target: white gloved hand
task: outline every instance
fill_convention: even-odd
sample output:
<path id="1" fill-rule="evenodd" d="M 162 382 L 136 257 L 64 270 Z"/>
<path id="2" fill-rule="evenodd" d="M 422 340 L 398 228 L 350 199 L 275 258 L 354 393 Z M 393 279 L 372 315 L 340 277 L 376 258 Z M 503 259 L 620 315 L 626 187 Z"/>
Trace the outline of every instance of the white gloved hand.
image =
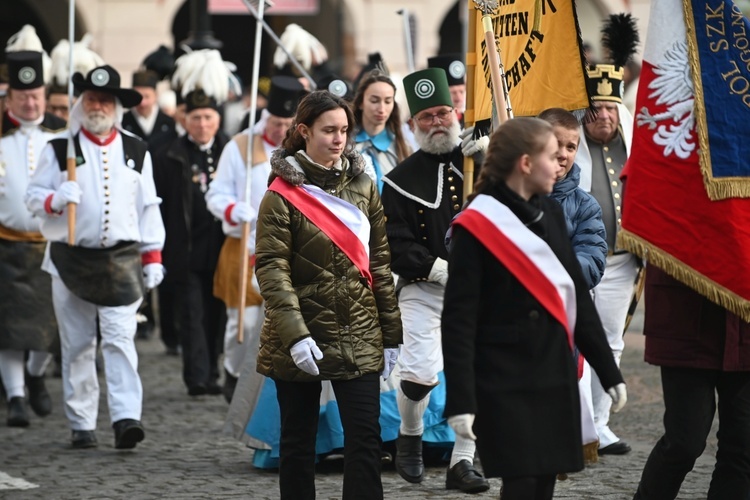
<path id="1" fill-rule="evenodd" d="M 607 390 L 608 393 L 612 399 L 613 403 L 611 409 L 612 412 L 615 413 L 619 412 L 625 405 L 627 401 L 627 395 L 626 386 L 623 382 L 612 387 Z"/>
<path id="2" fill-rule="evenodd" d="M 296 366 L 301 370 L 311 375 L 315 376 L 319 375 L 319 370 L 315 360 L 322 360 L 323 354 L 315 342 L 311 337 L 306 337 L 293 345 L 290 349 L 291 356 Z"/>
<path id="3" fill-rule="evenodd" d="M 461 145 L 462 154 L 466 157 L 472 156 L 478 153 L 484 153 L 487 149 L 489 142 L 489 136 L 483 135 L 476 139 L 473 138 L 474 132 L 474 126 L 470 126 L 463 131 L 460 135 L 462 140 Z"/>
<path id="4" fill-rule="evenodd" d="M 152 263 L 144 265 L 143 270 L 144 282 L 147 289 L 153 289 L 157 287 L 162 281 L 164 277 L 164 267 L 159 263 Z"/>
<path id="5" fill-rule="evenodd" d="M 446 260 L 440 258 L 436 258 L 428 276 L 429 281 L 437 282 L 443 286 L 447 285 L 448 273 L 448 264 Z"/>
<path id="6" fill-rule="evenodd" d="M 384 348 L 384 368 L 381 373 L 384 380 L 387 380 L 395 366 L 399 355 L 399 348 Z"/>
<path id="7" fill-rule="evenodd" d="M 82 191 L 78 183 L 74 181 L 64 181 L 53 195 L 50 205 L 54 211 L 59 212 L 63 210 L 68 203 L 73 203 L 78 204 L 80 203 Z"/>
<path id="8" fill-rule="evenodd" d="M 237 202 L 232 208 L 230 214 L 231 222 L 238 224 L 242 223 L 249 222 L 253 219 L 253 211 L 249 205 L 245 202 Z"/>
<path id="9" fill-rule="evenodd" d="M 476 440 L 476 436 L 473 432 L 472 428 L 475 418 L 475 414 L 461 414 L 452 416 L 447 419 L 448 423 L 457 435 L 466 439 Z"/>

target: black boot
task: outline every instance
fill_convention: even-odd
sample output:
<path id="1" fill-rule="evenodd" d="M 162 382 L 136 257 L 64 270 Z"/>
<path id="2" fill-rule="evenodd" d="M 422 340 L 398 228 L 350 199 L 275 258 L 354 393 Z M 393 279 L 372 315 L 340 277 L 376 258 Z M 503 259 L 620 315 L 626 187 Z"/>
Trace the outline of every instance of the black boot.
<path id="1" fill-rule="evenodd" d="M 424 465 L 422 453 L 422 436 L 407 436 L 399 433 L 396 443 L 397 449 L 395 464 L 396 469 L 400 476 L 407 481 L 413 483 L 419 483 L 423 481 L 424 475 Z"/>
<path id="2" fill-rule="evenodd" d="M 43 417 L 49 415 L 52 411 L 52 404 L 50 396 L 45 385 L 44 375 L 36 377 L 26 373 L 26 384 L 29 394 L 29 403 L 33 411 L 39 416 Z"/>
<path id="3" fill-rule="evenodd" d="M 28 413 L 26 409 L 26 400 L 22 397 L 13 397 L 8 402 L 8 410 L 7 425 L 13 427 L 26 427 L 30 424 Z"/>
<path id="4" fill-rule="evenodd" d="M 446 479 L 446 489 L 457 489 L 465 493 L 477 493 L 487 491 L 490 487 L 489 483 L 478 471 L 470 461 L 466 460 L 461 460 L 452 467 L 447 470 Z"/>
<path id="5" fill-rule="evenodd" d="M 223 387 L 222 391 L 225 398 L 228 403 L 231 403 L 236 387 L 239 378 L 232 376 L 225 368 L 225 378 Z"/>

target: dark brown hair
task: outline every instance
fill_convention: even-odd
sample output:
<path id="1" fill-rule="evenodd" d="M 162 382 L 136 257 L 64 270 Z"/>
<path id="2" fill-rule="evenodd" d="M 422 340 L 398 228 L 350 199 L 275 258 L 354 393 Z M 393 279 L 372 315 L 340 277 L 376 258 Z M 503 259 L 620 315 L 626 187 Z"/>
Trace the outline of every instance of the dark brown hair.
<path id="1" fill-rule="evenodd" d="M 396 86 L 390 78 L 379 70 L 376 69 L 366 74 L 359 83 L 353 103 L 353 109 L 356 122 L 359 127 L 362 127 L 362 111 L 360 108 L 364 101 L 364 96 L 367 89 L 370 85 L 379 82 L 385 83 L 391 86 L 394 90 L 394 94 L 393 109 L 386 123 L 386 128 L 394 135 L 396 146 L 396 155 L 399 163 L 411 155 L 411 151 L 403 136 L 399 106 L 395 99 L 396 91 Z"/>
<path id="2" fill-rule="evenodd" d="M 281 146 L 288 151 L 295 152 L 301 150 L 305 150 L 306 145 L 303 137 L 297 129 L 298 124 L 305 124 L 307 127 L 312 128 L 316 120 L 325 112 L 341 108 L 345 111 L 347 118 L 348 125 L 347 134 L 347 143 L 343 154 L 350 152 L 354 146 L 354 140 L 355 120 L 351 109 L 345 100 L 333 94 L 326 90 L 320 90 L 307 94 L 299 103 L 296 113 L 294 122 L 287 132 L 286 136 Z"/>
<path id="3" fill-rule="evenodd" d="M 574 114 L 562 108 L 549 108 L 539 113 L 538 118 L 546 121 L 553 126 L 559 126 L 571 130 L 578 129 L 580 125 Z"/>
<path id="4" fill-rule="evenodd" d="M 477 180 L 474 186 L 474 193 L 469 197 L 469 201 L 488 188 L 506 180 L 512 172 L 518 160 L 524 155 L 534 156 L 542 152 L 547 144 L 550 136 L 553 132 L 552 125 L 542 119 L 521 117 L 509 120 L 496 129 L 491 136 L 487 151 Z"/>

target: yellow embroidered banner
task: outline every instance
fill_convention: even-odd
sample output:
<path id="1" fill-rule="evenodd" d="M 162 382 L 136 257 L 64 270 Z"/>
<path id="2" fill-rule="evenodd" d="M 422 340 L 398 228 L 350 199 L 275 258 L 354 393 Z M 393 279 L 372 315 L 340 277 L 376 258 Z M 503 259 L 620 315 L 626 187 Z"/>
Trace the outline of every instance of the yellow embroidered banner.
<path id="1" fill-rule="evenodd" d="M 589 105 L 586 88 L 580 38 L 573 0 L 500 0 L 499 5 L 491 17 L 496 41 L 504 68 L 514 116 L 533 116 L 550 107 L 560 107 L 571 111 L 586 109 Z M 492 97 L 490 77 L 481 12 L 475 8 L 475 2 L 469 2 L 469 47 L 467 53 L 467 102 L 466 123 L 470 124 L 492 117 Z"/>

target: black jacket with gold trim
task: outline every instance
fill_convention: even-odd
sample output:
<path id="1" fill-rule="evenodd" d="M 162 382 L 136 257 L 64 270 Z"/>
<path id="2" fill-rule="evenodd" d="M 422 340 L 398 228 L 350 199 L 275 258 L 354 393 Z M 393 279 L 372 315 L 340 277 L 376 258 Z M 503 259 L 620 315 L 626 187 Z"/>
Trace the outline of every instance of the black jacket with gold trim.
<path id="1" fill-rule="evenodd" d="M 459 146 L 451 152 L 443 155 L 436 155 L 419 150 L 403 161 L 384 177 L 382 200 L 387 221 L 386 226 L 391 252 L 393 272 L 409 282 L 426 281 L 436 258 L 448 259 L 448 251 L 445 245 L 445 234 L 453 218 L 463 207 L 463 156 Z"/>

